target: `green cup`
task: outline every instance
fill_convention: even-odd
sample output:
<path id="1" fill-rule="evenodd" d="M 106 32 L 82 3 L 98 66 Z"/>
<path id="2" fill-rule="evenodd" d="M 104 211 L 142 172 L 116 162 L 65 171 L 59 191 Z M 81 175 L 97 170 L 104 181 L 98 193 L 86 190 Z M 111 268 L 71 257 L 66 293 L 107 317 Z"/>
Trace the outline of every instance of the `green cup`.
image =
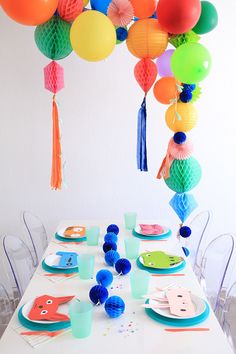
<path id="1" fill-rule="evenodd" d="M 140 270 L 136 270 L 131 273 L 130 276 L 131 289 L 132 297 L 136 299 L 140 299 L 145 295 L 149 292 L 148 291 L 150 276 L 149 272 Z"/>
<path id="2" fill-rule="evenodd" d="M 71 322 L 72 335 L 76 338 L 84 338 L 88 337 L 91 333 L 92 324 L 93 310 L 93 306 L 90 302 L 84 301 L 78 302 L 80 301 L 74 301 L 70 303 L 69 308 L 69 315 Z"/>
<path id="3" fill-rule="evenodd" d="M 79 275 L 81 279 L 90 279 L 93 277 L 94 269 L 94 262 L 95 258 L 94 255 L 84 254 L 80 254 L 78 257 L 78 263 Z"/>
<path id="4" fill-rule="evenodd" d="M 99 240 L 100 228 L 96 226 L 92 227 L 86 228 L 86 235 L 87 241 L 87 245 L 92 246 L 94 246 L 98 245 Z"/>
<path id="5" fill-rule="evenodd" d="M 124 242 L 125 242 L 125 247 L 126 257 L 130 259 L 135 259 L 139 256 L 140 240 L 135 238 L 133 238 L 129 237 L 131 238 L 126 238 Z"/>
<path id="6" fill-rule="evenodd" d="M 128 212 L 124 214 L 125 226 L 126 229 L 131 230 L 135 228 L 136 227 L 136 223 L 137 213 L 133 212 Z"/>

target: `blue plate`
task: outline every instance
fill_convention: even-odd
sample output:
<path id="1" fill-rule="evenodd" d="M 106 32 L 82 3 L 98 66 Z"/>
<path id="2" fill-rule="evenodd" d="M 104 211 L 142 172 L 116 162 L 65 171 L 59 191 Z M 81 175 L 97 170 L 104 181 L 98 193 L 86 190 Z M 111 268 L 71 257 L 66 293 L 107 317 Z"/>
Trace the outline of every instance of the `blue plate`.
<path id="1" fill-rule="evenodd" d="M 61 236 L 56 233 L 55 236 L 55 238 L 63 242 L 81 242 L 86 241 L 87 238 L 85 237 L 80 238 L 76 238 L 70 239 L 72 238 L 66 238 Z"/>
<path id="2" fill-rule="evenodd" d="M 167 233 L 163 234 L 159 235 L 161 236 L 145 236 L 141 234 L 137 233 L 133 228 L 132 234 L 136 237 L 144 240 L 150 240 L 148 241 L 155 240 L 161 240 L 166 239 L 170 237 L 172 233 L 172 232 L 170 229 Z"/>
<path id="3" fill-rule="evenodd" d="M 178 272 L 183 269 L 185 268 L 186 264 L 185 260 L 182 261 L 179 266 L 173 268 L 163 269 L 158 269 L 147 267 L 146 267 L 140 262 L 139 257 L 138 257 L 136 261 L 137 266 L 141 269 L 149 272 L 155 274 L 172 274 Z"/>
<path id="4" fill-rule="evenodd" d="M 151 309 L 145 309 L 145 311 L 149 317 L 158 322 L 169 326 L 180 327 L 187 327 L 196 325 L 201 323 L 207 319 L 209 315 L 210 311 L 209 305 L 205 302 L 206 307 L 205 311 L 201 314 L 193 318 L 189 319 L 176 319 L 165 317 L 157 313 Z M 149 299 L 145 303 L 149 304 Z"/>
<path id="5" fill-rule="evenodd" d="M 62 273 L 69 274 L 73 273 L 78 272 L 78 267 L 70 269 L 59 269 L 48 266 L 44 261 L 43 259 L 42 264 L 42 268 L 46 271 L 50 273 L 57 274 Z"/>
<path id="6" fill-rule="evenodd" d="M 71 325 L 70 321 L 66 321 L 54 323 L 48 323 L 43 324 L 37 323 L 30 321 L 23 316 L 22 311 L 23 306 L 19 309 L 18 314 L 18 318 L 20 323 L 25 327 L 32 330 L 39 331 L 55 331 L 67 328 L 71 326 Z"/>

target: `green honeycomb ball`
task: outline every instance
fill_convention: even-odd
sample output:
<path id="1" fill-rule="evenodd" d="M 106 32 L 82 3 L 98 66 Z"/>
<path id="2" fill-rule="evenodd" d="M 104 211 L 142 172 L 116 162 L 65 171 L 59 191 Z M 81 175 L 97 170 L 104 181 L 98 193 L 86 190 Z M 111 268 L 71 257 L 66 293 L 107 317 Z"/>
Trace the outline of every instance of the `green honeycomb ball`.
<path id="1" fill-rule="evenodd" d="M 166 180 L 165 178 L 165 182 L 169 188 L 177 193 L 183 193 L 189 191 L 195 187 L 199 182 L 201 178 L 201 168 L 198 162 L 195 158 L 191 157 L 189 159 L 183 160 L 174 160 L 171 166 L 170 171 L 170 175 Z"/>
<path id="2" fill-rule="evenodd" d="M 34 36 L 36 44 L 39 50 L 47 57 L 53 60 L 57 60 L 62 59 L 68 56 L 72 51 L 70 40 L 70 32 L 71 24 L 61 19 L 59 16 L 55 15 L 50 20 L 43 24 L 36 27 Z"/>

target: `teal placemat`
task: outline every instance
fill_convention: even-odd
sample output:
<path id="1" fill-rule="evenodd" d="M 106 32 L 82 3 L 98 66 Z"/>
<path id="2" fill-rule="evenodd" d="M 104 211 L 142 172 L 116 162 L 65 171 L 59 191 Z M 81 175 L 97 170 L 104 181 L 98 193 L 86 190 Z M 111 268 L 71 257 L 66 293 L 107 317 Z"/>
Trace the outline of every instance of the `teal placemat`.
<path id="1" fill-rule="evenodd" d="M 63 329 L 70 327 L 71 324 L 70 321 L 59 322 L 50 324 L 43 324 L 32 322 L 27 319 L 23 316 L 22 311 L 23 306 L 19 309 L 18 314 L 18 318 L 20 323 L 25 327 L 32 330 L 39 331 L 55 331 Z"/>
<path id="2" fill-rule="evenodd" d="M 143 235 L 138 233 L 133 229 L 132 233 L 135 237 L 145 240 L 150 240 L 148 241 L 155 240 L 161 240 L 166 239 L 170 237 L 172 233 L 172 231 L 170 230 L 166 233 L 159 236 L 145 236 Z"/>
<path id="3" fill-rule="evenodd" d="M 139 256 L 136 261 L 137 266 L 141 269 L 149 272 L 155 274 L 172 274 L 178 272 L 183 269 L 185 268 L 186 264 L 185 260 L 178 266 L 173 268 L 167 269 L 158 269 L 146 267 L 139 261 Z"/>
<path id="4" fill-rule="evenodd" d="M 62 273 L 69 274 L 73 273 L 78 272 L 78 267 L 71 269 L 63 269 L 53 268 L 47 265 L 43 259 L 42 264 L 42 268 L 46 271 L 50 273 L 57 274 Z"/>
<path id="5" fill-rule="evenodd" d="M 206 307 L 205 311 L 201 314 L 193 318 L 189 319 L 176 319 L 168 318 L 156 313 L 156 312 L 151 309 L 145 309 L 145 311 L 149 317 L 158 322 L 169 326 L 180 327 L 187 327 L 196 325 L 201 323 L 207 319 L 209 315 L 210 311 L 209 305 L 205 302 Z M 149 304 L 149 299 L 145 303 Z"/>
<path id="6" fill-rule="evenodd" d="M 86 241 L 87 238 L 86 237 L 78 238 L 72 238 L 74 239 L 66 238 L 61 236 L 56 233 L 55 236 L 55 238 L 63 242 L 81 242 Z"/>

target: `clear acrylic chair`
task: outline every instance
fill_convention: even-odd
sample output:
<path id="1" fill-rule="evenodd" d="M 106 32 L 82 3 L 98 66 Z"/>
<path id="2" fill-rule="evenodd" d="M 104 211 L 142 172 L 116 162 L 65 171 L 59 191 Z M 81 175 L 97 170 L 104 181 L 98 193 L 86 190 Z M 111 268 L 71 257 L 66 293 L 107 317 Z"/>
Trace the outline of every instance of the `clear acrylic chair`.
<path id="1" fill-rule="evenodd" d="M 19 298 L 21 298 L 35 270 L 33 258 L 29 248 L 21 239 L 13 236 L 4 236 L 2 241 L 3 245 L 3 250 L 6 257 L 11 275 L 11 277 L 14 281 L 13 292 L 18 293 Z"/>
<path id="2" fill-rule="evenodd" d="M 221 319 L 221 325 L 224 332 L 231 346 L 234 351 L 235 354 L 236 352 L 236 282 L 234 282 L 230 287 L 226 294 L 226 296 L 223 307 Z"/>
<path id="3" fill-rule="evenodd" d="M 29 247 L 33 256 L 34 264 L 36 267 L 39 263 L 40 259 L 41 259 L 44 252 L 48 245 L 48 240 L 46 230 L 41 220 L 36 216 L 29 212 L 25 211 L 22 213 L 22 217 L 23 223 L 27 232 L 27 234 L 29 241 Z"/>
<path id="4" fill-rule="evenodd" d="M 235 244 L 234 238 L 232 234 L 222 234 L 210 242 L 206 248 L 202 257 L 200 266 L 197 270 L 196 274 L 200 283 L 202 286 L 211 305 L 214 312 L 217 312 L 220 302 L 220 298 L 222 287 L 223 287 L 226 275 L 232 255 L 234 250 Z"/>
<path id="5" fill-rule="evenodd" d="M 12 316 L 13 312 L 12 303 L 9 295 L 3 284 L 0 283 L 0 338 L 5 330 Z"/>

